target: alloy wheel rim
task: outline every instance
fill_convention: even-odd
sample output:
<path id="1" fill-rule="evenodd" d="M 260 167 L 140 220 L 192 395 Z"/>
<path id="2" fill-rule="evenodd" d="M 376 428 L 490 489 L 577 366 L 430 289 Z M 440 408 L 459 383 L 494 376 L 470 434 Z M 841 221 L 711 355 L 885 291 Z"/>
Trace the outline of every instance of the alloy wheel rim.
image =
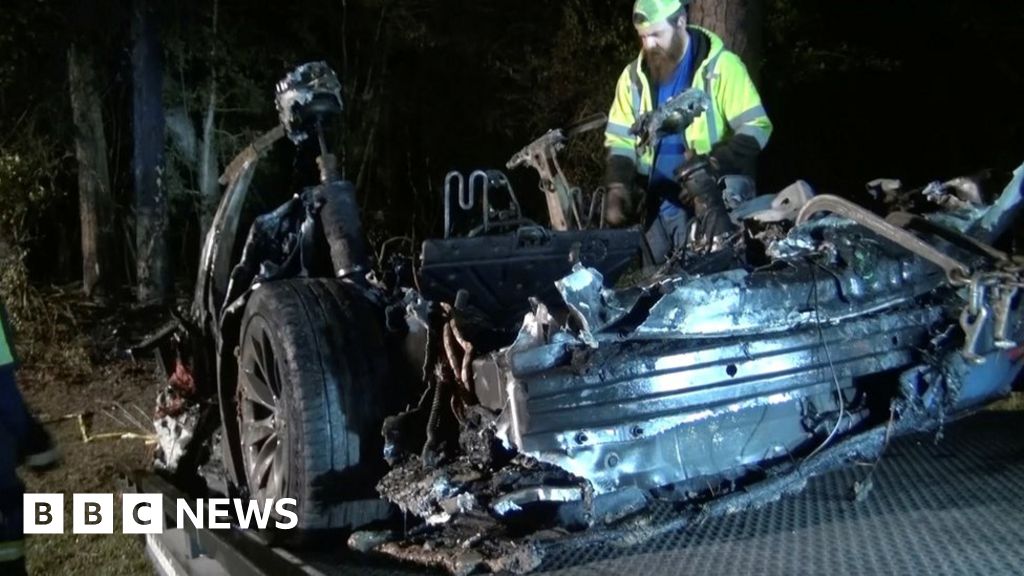
<path id="1" fill-rule="evenodd" d="M 246 332 L 242 358 L 242 366 L 239 390 L 240 406 L 240 433 L 243 461 L 251 495 L 260 500 L 282 498 L 287 485 L 288 463 L 287 422 L 281 393 L 284 380 L 277 352 L 274 348 L 268 327 L 261 318 L 254 318 Z"/>

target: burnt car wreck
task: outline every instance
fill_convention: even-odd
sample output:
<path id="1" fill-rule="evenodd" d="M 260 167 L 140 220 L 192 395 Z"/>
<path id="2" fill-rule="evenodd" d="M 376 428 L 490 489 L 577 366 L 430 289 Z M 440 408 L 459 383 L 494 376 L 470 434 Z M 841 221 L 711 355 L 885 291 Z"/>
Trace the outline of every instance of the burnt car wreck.
<path id="1" fill-rule="evenodd" d="M 299 67 L 277 87 L 282 124 L 245 150 L 224 173 L 225 195 L 206 241 L 192 310 L 165 334 L 160 354 L 171 382 L 158 407 L 159 468 L 196 487 L 257 498 L 297 498 L 301 527 L 310 532 L 334 528 L 350 531 L 349 546 L 464 573 L 480 570 L 527 572 L 538 566 L 548 548 L 610 541 L 624 546 L 707 517 L 757 506 L 800 489 L 811 476 L 849 463 L 878 461 L 893 435 L 940 428 L 1008 393 L 1020 369 L 1021 316 L 1019 298 L 1024 262 L 994 248 L 1019 213 L 1024 168 L 993 198 L 967 179 L 910 190 L 879 181 L 872 211 L 836 196 L 814 196 L 802 182 L 778 194 L 754 198 L 730 209 L 740 231 L 712 252 L 695 246 L 658 267 L 638 266 L 644 243 L 639 229 L 603 229 L 600 192 L 588 196 L 567 182 L 556 153 L 576 131 L 600 125 L 600 120 L 545 135 L 516 155 L 508 167 L 529 166 L 539 171 L 551 228 L 527 219 L 507 177 L 498 170 L 449 175 L 445 188 L 445 237 L 424 242 L 418 260 L 375 261 L 363 235 L 353 185 L 340 179 L 322 129 L 342 108 L 338 80 L 323 63 Z M 320 182 L 246 226 L 243 207 L 262 154 L 286 135 L 297 145 L 319 146 Z M 457 221 L 476 209 L 481 213 L 460 236 Z"/>

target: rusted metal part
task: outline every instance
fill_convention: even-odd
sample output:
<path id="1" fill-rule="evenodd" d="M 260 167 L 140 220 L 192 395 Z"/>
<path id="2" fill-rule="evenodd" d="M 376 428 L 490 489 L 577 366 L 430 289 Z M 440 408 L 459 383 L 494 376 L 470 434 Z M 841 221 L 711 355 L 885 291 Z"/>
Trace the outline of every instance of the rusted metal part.
<path id="1" fill-rule="evenodd" d="M 964 264 L 950 257 L 913 235 L 887 222 L 883 219 L 861 207 L 837 196 L 821 195 L 809 200 L 796 217 L 796 225 L 804 224 L 812 216 L 821 212 L 830 212 L 854 221 L 919 256 L 940 267 L 951 281 L 960 281 L 970 275 L 970 269 Z"/>
<path id="2" fill-rule="evenodd" d="M 607 116 L 598 114 L 567 130 L 555 129 L 549 131 L 513 155 L 506 164 L 508 170 L 526 166 L 532 168 L 538 172 L 540 179 L 540 189 L 546 199 L 551 228 L 557 231 L 585 229 L 589 222 L 582 220 L 582 214 L 592 214 L 592 210 L 585 212 L 581 204 L 582 199 L 580 190 L 571 186 L 558 161 L 557 155 L 564 147 L 569 138 L 575 135 L 602 127 L 607 123 Z"/>
<path id="3" fill-rule="evenodd" d="M 433 397 L 428 416 L 426 427 L 426 438 L 420 456 L 423 461 L 433 464 L 440 456 L 443 420 L 445 416 L 442 411 L 450 404 L 449 380 L 442 365 L 438 363 L 436 367 L 431 386 Z"/>
<path id="4" fill-rule="evenodd" d="M 462 358 L 459 372 L 460 374 L 460 384 L 465 388 L 467 392 L 472 392 L 471 385 L 473 379 L 472 374 L 472 366 L 474 347 L 471 341 L 464 336 L 456 320 L 452 319 L 449 323 L 454 340 L 462 347 Z"/>
<path id="5" fill-rule="evenodd" d="M 240 173 L 245 167 L 261 157 L 268 151 L 282 138 L 286 135 L 283 127 L 279 125 L 261 135 L 233 159 L 225 169 L 217 181 L 222 185 L 227 185 L 231 182 L 237 179 Z"/>
<path id="6" fill-rule="evenodd" d="M 522 166 L 528 166 L 536 169 L 540 177 L 540 189 L 544 196 L 547 206 L 551 229 L 558 231 L 582 228 L 579 213 L 567 180 L 557 159 L 557 152 L 565 145 L 566 137 L 562 131 L 556 129 L 548 132 L 514 155 L 505 166 L 510 170 Z"/>
<path id="7" fill-rule="evenodd" d="M 443 326 L 443 342 L 445 351 L 449 366 L 453 374 L 457 375 L 461 385 L 465 385 L 465 381 L 461 369 L 463 363 L 459 356 L 455 350 L 456 341 L 454 336 L 452 322 L 450 321 Z"/>

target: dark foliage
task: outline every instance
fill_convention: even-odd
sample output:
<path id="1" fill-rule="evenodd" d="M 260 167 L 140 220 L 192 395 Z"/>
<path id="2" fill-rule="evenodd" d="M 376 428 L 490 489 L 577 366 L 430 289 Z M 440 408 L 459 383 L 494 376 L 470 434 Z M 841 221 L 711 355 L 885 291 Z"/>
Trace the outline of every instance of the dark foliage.
<path id="1" fill-rule="evenodd" d="M 259 6 L 237 0 L 162 2 L 166 108 L 180 107 L 199 130 L 212 77 L 217 79 L 218 158 L 222 167 L 252 136 L 274 125 L 273 85 L 295 63 L 325 59 L 343 76 L 346 110 L 338 134 L 346 176 L 356 182 L 373 241 L 400 234 L 417 240 L 440 231 L 441 182 L 447 170 L 501 167 L 515 149 L 548 130 L 608 107 L 617 74 L 638 49 L 628 18 L 631 0 L 477 0 L 296 0 Z M 759 63 L 761 91 L 776 129 L 759 171 L 762 191 L 773 191 L 799 177 L 821 189 L 843 193 L 860 188 L 867 179 L 886 175 L 917 183 L 987 168 L 1006 172 L 1021 162 L 1024 116 L 1015 105 L 1024 83 L 1015 45 L 1024 26 L 1024 6 L 1011 2 L 838 0 L 766 0 L 763 61 Z M 106 91 L 103 95 L 124 282 L 132 280 L 131 101 L 128 20 L 130 0 L 8 0 L 0 16 L 0 160 L 17 155 L 28 163 L 16 175 L 0 173 L 0 233 L 21 243 L 37 278 L 72 281 L 77 272 L 77 222 L 65 55 L 72 40 L 91 49 Z M 170 153 L 167 176 L 172 185 L 172 254 L 181 289 L 191 280 L 199 247 L 195 174 Z M 566 152 L 566 166 L 581 185 L 596 186 L 604 157 L 599 136 L 582 140 Z M 272 157 L 280 176 L 261 188 L 266 205 L 307 181 L 293 173 L 305 167 L 286 150 Z M 513 181 L 530 206 L 540 208 L 532 174 L 514 174 Z"/>

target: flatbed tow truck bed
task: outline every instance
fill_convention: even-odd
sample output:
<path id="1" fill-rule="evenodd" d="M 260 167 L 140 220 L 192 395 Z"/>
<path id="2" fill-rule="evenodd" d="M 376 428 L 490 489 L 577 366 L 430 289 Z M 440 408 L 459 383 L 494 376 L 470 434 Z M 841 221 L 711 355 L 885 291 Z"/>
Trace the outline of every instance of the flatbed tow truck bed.
<path id="1" fill-rule="evenodd" d="M 811 480 L 805 491 L 761 508 L 706 521 L 688 529 L 666 533 L 628 549 L 607 545 L 549 550 L 538 574 L 685 574 L 696 573 L 759 574 L 1022 574 L 1024 565 L 1024 412 L 985 412 L 946 427 L 938 443 L 934 432 L 896 439 L 873 471 L 869 466 L 840 470 Z M 332 551 L 290 551 L 267 545 L 252 532 L 237 530 L 190 530 L 167 530 L 162 535 L 146 537 L 146 551 L 158 574 L 199 576 L 397 574 L 439 573 L 425 568 L 347 553 L 342 542 Z M 151 473 L 140 473 L 133 479 L 131 490 L 165 495 L 165 513 L 174 514 L 174 499 L 184 495 L 167 481 Z M 872 484 L 854 499 L 854 485 Z"/>

